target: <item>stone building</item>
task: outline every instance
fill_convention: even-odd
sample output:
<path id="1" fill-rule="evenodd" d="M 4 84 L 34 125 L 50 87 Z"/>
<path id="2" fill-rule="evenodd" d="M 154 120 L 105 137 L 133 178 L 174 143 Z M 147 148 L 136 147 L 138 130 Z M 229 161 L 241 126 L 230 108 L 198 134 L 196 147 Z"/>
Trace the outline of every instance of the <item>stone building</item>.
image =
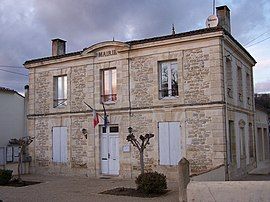
<path id="1" fill-rule="evenodd" d="M 269 110 L 260 105 L 256 103 L 255 102 L 256 106 L 255 121 L 256 127 L 255 134 L 257 146 L 257 163 L 260 164 L 270 160 L 269 139 Z"/>
<path id="2" fill-rule="evenodd" d="M 219 168 L 219 179 L 232 179 L 246 172 L 256 166 L 256 161 L 254 151 L 254 125 L 253 72 L 252 68 L 256 62 L 248 52 L 233 37 L 230 33 L 230 10 L 225 6 L 216 8 L 220 24 L 216 27 L 212 27 L 188 32 L 125 42 L 115 41 L 107 41 L 96 44 L 77 52 L 65 53 L 65 41 L 58 39 L 52 41 L 53 56 L 26 61 L 24 65 L 29 71 L 29 110 L 28 114 L 29 136 L 35 136 L 35 143 L 30 145 L 33 158 L 33 168 L 37 172 L 68 174 L 85 174 L 89 176 L 115 175 L 124 178 L 131 178 L 139 174 L 139 153 L 125 140 L 128 133 L 128 127 L 132 127 L 135 136 L 151 132 L 155 135 L 145 153 L 146 170 L 155 170 L 166 174 L 169 179 L 176 179 L 177 173 L 177 163 L 181 157 L 185 157 L 191 162 L 191 173 L 203 173 Z M 99 125 L 94 128 L 92 111 L 83 103 L 85 102 L 95 109 L 97 113 L 103 115 L 103 102 L 109 117 L 109 125 L 105 128 L 101 119 Z"/>

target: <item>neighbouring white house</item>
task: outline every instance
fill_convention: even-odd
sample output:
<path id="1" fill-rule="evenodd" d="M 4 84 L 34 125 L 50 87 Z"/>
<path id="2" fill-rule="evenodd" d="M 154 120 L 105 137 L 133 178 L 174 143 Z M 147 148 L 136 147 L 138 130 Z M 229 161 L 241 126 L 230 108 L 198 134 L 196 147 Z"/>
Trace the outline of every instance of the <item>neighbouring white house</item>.
<path id="1" fill-rule="evenodd" d="M 12 147 L 7 148 L 6 146 L 9 144 L 9 140 L 13 138 L 19 138 L 27 135 L 26 126 L 26 116 L 25 109 L 26 111 L 25 97 L 20 94 L 14 90 L 8 89 L 9 88 L 0 87 L 0 166 L 5 165 L 7 161 L 13 162 L 14 158 L 14 154 L 18 153 L 18 148 L 15 149 Z M 8 158 L 7 154 L 11 154 Z"/>

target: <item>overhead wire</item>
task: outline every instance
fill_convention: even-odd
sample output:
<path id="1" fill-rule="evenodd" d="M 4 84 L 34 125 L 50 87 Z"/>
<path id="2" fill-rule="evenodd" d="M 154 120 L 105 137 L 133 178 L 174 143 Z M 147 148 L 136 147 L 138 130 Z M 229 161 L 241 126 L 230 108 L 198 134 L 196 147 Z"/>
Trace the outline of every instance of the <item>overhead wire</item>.
<path id="1" fill-rule="evenodd" d="M 15 74 L 27 77 L 29 76 L 26 74 L 21 73 L 17 72 L 9 71 L 10 70 L 5 70 L 0 68 L 0 71 L 7 72 L 13 74 Z"/>
<path id="2" fill-rule="evenodd" d="M 25 69 L 25 68 L 21 66 L 17 66 L 7 65 L 0 64 L 0 67 L 4 67 L 13 68 L 20 68 Z"/>
<path id="3" fill-rule="evenodd" d="M 270 36 L 262 40 L 248 46 L 245 48 L 248 48 L 263 42 L 269 39 L 270 39 Z"/>
<path id="4" fill-rule="evenodd" d="M 246 46 L 252 42 L 256 40 L 264 35 L 270 31 L 268 29 L 267 31 L 261 34 L 255 38 L 249 41 L 248 43 L 244 44 L 244 46 Z"/>

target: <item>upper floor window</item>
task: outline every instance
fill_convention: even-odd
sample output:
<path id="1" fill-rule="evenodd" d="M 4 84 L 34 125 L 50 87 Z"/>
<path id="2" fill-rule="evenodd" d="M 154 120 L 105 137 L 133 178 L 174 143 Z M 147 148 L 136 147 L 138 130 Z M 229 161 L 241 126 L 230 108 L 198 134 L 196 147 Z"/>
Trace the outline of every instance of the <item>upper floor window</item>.
<path id="1" fill-rule="evenodd" d="M 232 70 L 232 63 L 230 58 L 226 58 L 226 67 L 227 83 L 227 93 L 230 98 L 233 98 L 233 85 Z"/>
<path id="2" fill-rule="evenodd" d="M 65 76 L 60 76 L 54 77 L 54 107 L 62 107 L 67 105 L 67 75 L 63 75 Z"/>
<path id="3" fill-rule="evenodd" d="M 237 69 L 237 76 L 238 92 L 238 100 L 241 102 L 243 102 L 243 91 L 242 76 L 242 71 L 241 67 L 238 66 Z"/>
<path id="4" fill-rule="evenodd" d="M 167 97 L 171 97 L 178 96 L 178 70 L 177 61 L 168 61 L 166 62 L 160 62 L 159 65 L 159 78 L 160 76 L 159 83 L 160 81 L 159 88 L 159 97 L 162 98 Z"/>
<path id="5" fill-rule="evenodd" d="M 252 92 L 251 87 L 251 79 L 249 74 L 247 72 L 246 75 L 246 87 L 247 101 L 248 104 L 251 105 L 251 97 L 252 93 L 251 90 Z"/>
<path id="6" fill-rule="evenodd" d="M 116 68 L 112 69 L 110 69 L 104 70 L 102 72 L 102 86 L 101 101 L 106 103 L 111 102 L 115 102 L 117 99 L 117 91 L 116 93 L 117 87 L 117 81 Z"/>

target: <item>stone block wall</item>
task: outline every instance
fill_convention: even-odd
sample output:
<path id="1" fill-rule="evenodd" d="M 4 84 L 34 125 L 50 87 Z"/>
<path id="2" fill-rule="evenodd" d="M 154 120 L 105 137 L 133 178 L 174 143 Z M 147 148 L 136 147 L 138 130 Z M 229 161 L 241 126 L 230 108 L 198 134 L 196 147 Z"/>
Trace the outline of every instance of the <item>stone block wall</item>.
<path id="1" fill-rule="evenodd" d="M 99 126 L 94 129 L 92 124 L 93 118 L 89 108 L 82 102 L 86 102 L 96 109 L 98 113 L 103 114 L 103 110 L 100 98 L 102 85 L 101 74 L 104 69 L 116 68 L 117 76 L 117 102 L 106 105 L 110 123 L 119 127 L 120 177 L 127 178 L 136 176 L 139 172 L 139 152 L 131 146 L 130 152 L 123 152 L 123 146 L 127 145 L 126 137 L 128 133 L 127 129 L 130 125 L 134 130 L 134 134 L 138 137 L 142 134 L 151 133 L 155 134 L 145 152 L 145 160 L 146 170 L 155 170 L 165 173 L 169 179 L 177 179 L 177 166 L 165 166 L 159 165 L 158 122 L 180 122 L 181 128 L 181 145 L 182 157 L 186 157 L 190 162 L 191 173 L 198 173 L 203 172 L 224 164 L 226 160 L 226 140 L 224 91 L 222 53 L 220 38 L 215 38 L 187 43 L 173 43 L 155 46 L 144 48 L 140 44 L 128 53 L 123 50 L 114 55 L 99 58 L 92 55 L 87 56 L 83 55 L 75 61 L 56 61 L 42 67 L 30 69 L 29 108 L 29 134 L 36 137 L 33 145 L 29 146 L 34 159 L 34 163 L 37 168 L 46 170 L 52 173 L 72 174 L 77 173 L 93 176 L 100 176 L 100 130 Z M 158 66 L 161 61 L 177 60 L 178 72 L 178 84 L 179 96 L 167 99 L 159 99 L 159 73 Z M 60 165 L 52 162 L 52 131 L 53 126 L 66 126 L 68 130 L 68 163 Z M 68 81 L 68 95 L 67 106 L 63 108 L 53 108 L 53 76 L 67 75 Z M 89 132 L 86 140 L 81 131 L 84 127 Z M 100 126 L 104 123 L 100 118 Z M 103 51 L 101 46 L 97 51 Z M 104 49 L 108 50 L 107 45 Z"/>

